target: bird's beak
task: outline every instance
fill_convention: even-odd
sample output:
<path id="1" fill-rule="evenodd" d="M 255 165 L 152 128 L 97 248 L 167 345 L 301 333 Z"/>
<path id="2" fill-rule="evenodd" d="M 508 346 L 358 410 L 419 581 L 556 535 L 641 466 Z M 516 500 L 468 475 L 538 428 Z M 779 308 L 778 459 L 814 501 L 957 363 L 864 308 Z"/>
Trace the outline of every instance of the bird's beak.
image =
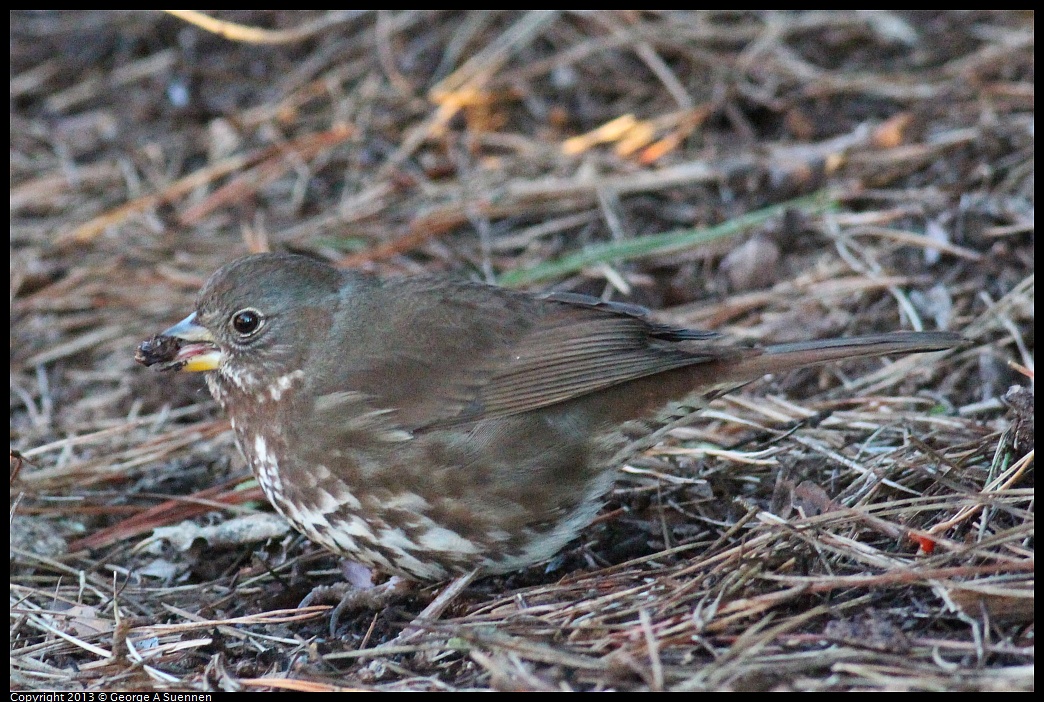
<path id="1" fill-rule="evenodd" d="M 187 343 L 180 345 L 171 365 L 175 369 L 191 372 L 199 372 L 216 370 L 219 366 L 223 356 L 210 331 L 196 322 L 196 313 L 194 312 L 178 323 L 164 331 L 161 336 L 173 337 Z"/>

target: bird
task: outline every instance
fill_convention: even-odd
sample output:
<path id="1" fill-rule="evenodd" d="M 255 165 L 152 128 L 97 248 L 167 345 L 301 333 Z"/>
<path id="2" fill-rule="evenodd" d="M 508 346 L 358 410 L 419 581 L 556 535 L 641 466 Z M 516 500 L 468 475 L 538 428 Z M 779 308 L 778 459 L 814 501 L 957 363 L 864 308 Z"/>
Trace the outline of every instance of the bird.
<path id="1" fill-rule="evenodd" d="M 429 277 L 383 278 L 300 255 L 268 252 L 239 258 L 216 270 L 199 293 L 193 313 L 137 348 L 137 361 L 161 370 L 204 372 L 209 390 L 229 417 L 239 447 L 272 506 L 308 539 L 359 564 L 410 580 L 439 581 L 468 574 L 491 575 L 520 570 L 553 557 L 595 519 L 616 476 L 620 455 L 634 429 L 661 420 L 681 406 L 700 407 L 712 398 L 771 373 L 853 358 L 948 350 L 964 339 L 948 331 L 902 332 L 757 346 L 717 333 L 657 322 L 646 308 L 567 292 L 529 293 L 471 281 Z"/>

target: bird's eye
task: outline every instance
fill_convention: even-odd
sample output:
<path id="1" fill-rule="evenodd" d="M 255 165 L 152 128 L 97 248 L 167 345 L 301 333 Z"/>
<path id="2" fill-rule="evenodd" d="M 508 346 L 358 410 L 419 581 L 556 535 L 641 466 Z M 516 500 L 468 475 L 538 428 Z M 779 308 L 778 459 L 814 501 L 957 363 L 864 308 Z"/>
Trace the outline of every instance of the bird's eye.
<path id="1" fill-rule="evenodd" d="M 233 329 L 237 334 L 245 337 L 254 334 L 262 325 L 263 321 L 263 317 L 261 313 L 252 309 L 244 309 L 234 314 L 230 322 Z"/>

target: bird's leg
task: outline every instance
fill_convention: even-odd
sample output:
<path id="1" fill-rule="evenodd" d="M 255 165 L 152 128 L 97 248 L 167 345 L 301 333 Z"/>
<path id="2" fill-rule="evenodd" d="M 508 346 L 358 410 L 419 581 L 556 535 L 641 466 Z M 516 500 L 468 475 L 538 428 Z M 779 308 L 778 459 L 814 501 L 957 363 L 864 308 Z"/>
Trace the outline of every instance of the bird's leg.
<path id="1" fill-rule="evenodd" d="M 343 567 L 344 580 L 330 585 L 321 585 L 316 587 L 299 603 L 299 608 L 322 602 L 337 602 L 331 613 L 330 624 L 330 635 L 334 636 L 341 615 L 346 611 L 361 610 L 374 610 L 384 608 L 392 601 L 403 598 L 414 589 L 412 584 L 396 576 L 391 577 L 388 581 L 380 585 L 373 585 L 371 571 L 366 566 L 352 561 L 346 561 Z"/>

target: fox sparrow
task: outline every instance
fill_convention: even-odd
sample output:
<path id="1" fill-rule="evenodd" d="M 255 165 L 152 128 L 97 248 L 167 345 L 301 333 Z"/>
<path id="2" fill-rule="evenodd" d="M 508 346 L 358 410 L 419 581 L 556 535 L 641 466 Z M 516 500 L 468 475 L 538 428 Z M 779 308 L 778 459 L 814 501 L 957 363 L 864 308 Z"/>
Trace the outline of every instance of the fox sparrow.
<path id="1" fill-rule="evenodd" d="M 274 507 L 309 539 L 358 562 L 413 579 L 439 579 L 468 572 L 497 573 L 524 567 L 552 556 L 593 520 L 614 478 L 614 457 L 626 443 L 625 430 L 632 421 L 662 416 L 671 402 L 693 404 L 768 373 L 847 358 L 942 350 L 958 345 L 962 337 L 948 332 L 900 333 L 755 347 L 730 342 L 717 334 L 656 323 L 643 308 L 566 293 L 529 294 L 476 283 L 428 279 L 383 280 L 294 255 L 262 254 L 238 259 L 215 272 L 200 293 L 194 314 L 138 348 L 138 361 L 170 370 L 206 371 L 209 390 L 230 416 L 238 444 Z"/>

